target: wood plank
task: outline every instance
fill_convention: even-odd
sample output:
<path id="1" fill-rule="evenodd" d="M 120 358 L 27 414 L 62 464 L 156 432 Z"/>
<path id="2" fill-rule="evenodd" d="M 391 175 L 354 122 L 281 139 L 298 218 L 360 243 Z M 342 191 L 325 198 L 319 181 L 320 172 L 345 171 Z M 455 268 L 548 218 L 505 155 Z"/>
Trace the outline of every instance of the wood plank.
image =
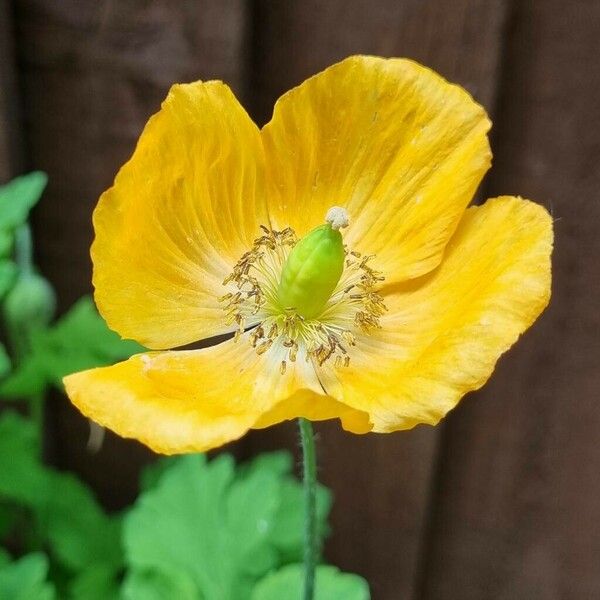
<path id="1" fill-rule="evenodd" d="M 557 0 L 537 1 L 515 2 L 497 122 L 495 170 L 489 186 L 490 195 L 518 193 L 545 203 L 556 219 L 553 300 L 542 319 L 501 363 L 491 382 L 480 394 L 467 400 L 448 423 L 443 451 L 443 475 L 434 502 L 439 510 L 433 529 L 422 597 L 426 599 L 572 600 L 600 598 L 600 446 L 597 439 L 600 428 L 600 314 L 597 307 L 600 294 L 600 202 L 599 102 L 600 4 L 594 0 L 566 3 Z"/>
<path id="2" fill-rule="evenodd" d="M 17 174 L 22 166 L 22 144 L 20 128 L 18 94 L 16 77 L 12 11 L 10 2 L 6 0 L 0 0 L 0 184 L 4 183 Z"/>
<path id="3" fill-rule="evenodd" d="M 171 2 L 167 0 L 114 2 L 90 0 L 17 0 L 16 5 L 19 54 L 27 130 L 27 140 L 33 166 L 46 170 L 50 177 L 48 190 L 36 213 L 35 230 L 40 267 L 57 287 L 61 311 L 91 288 L 90 242 L 92 238 L 91 213 L 100 193 L 109 186 L 119 166 L 129 157 L 139 134 L 149 115 L 157 110 L 172 82 L 219 78 L 242 90 L 245 47 L 246 4 L 243 0 Z M 54 399 L 53 405 L 59 465 L 81 472 L 94 485 L 107 505 L 116 506 L 128 502 L 135 495 L 138 466 L 150 459 L 150 453 L 134 442 L 125 442 L 109 434 L 102 452 L 92 457 L 84 451 L 88 424 L 60 397 Z"/>
<path id="4" fill-rule="evenodd" d="M 385 1 L 374 3 L 367 0 L 336 0 L 324 3 L 313 0 L 295 3 L 260 0 L 256 4 L 253 63 L 251 88 L 254 92 L 253 112 L 259 122 L 268 120 L 274 102 L 278 95 L 317 71 L 350 54 L 365 53 L 392 56 L 408 56 L 432 66 L 450 79 L 462 83 L 484 104 L 492 107 L 506 3 L 479 0 Z M 437 430 L 422 428 L 394 435 L 358 437 L 343 433 L 335 423 L 319 425 L 321 479 L 333 488 L 337 500 L 333 513 L 333 534 L 326 547 L 328 559 L 345 569 L 363 574 L 371 583 L 374 598 L 381 600 L 411 599 L 415 588 L 435 461 Z M 295 424 L 286 424 L 270 430 L 252 433 L 245 441 L 250 454 L 266 448 L 296 447 Z"/>

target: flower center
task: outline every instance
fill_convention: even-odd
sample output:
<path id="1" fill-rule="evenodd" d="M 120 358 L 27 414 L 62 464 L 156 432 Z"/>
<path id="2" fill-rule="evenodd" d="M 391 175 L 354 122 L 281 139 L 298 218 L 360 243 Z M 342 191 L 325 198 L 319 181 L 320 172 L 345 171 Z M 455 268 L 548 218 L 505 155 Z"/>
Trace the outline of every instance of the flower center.
<path id="1" fill-rule="evenodd" d="M 255 240 L 252 248 L 242 256 L 223 284 L 233 289 L 221 297 L 228 325 L 237 324 L 235 337 L 236 341 L 248 327 L 254 327 L 248 338 L 259 354 L 273 353 L 280 362 L 280 370 L 284 374 L 288 362 L 294 362 L 300 353 L 307 361 L 312 359 L 320 366 L 332 358 L 336 366 L 348 365 L 351 361 L 348 348 L 357 344 L 357 335 L 380 327 L 379 318 L 386 310 L 382 299 L 376 289 L 384 279 L 381 273 L 375 271 L 367 264 L 374 256 L 364 256 L 344 246 L 339 229 L 348 225 L 348 216 L 344 208 L 334 207 L 326 214 L 326 223 L 314 229 L 298 241 L 291 227 L 278 232 L 261 225 L 263 235 Z"/>

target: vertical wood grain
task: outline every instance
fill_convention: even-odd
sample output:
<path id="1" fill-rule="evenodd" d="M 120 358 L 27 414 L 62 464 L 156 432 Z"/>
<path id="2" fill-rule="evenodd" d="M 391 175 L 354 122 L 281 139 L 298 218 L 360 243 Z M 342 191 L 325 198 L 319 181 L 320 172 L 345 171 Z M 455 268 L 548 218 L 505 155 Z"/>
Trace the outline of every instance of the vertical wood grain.
<path id="1" fill-rule="evenodd" d="M 22 144 L 20 128 L 20 116 L 17 85 L 16 61 L 14 47 L 12 10 L 9 0 L 0 0 L 0 184 L 4 183 L 17 174 L 22 166 Z"/>
<path id="2" fill-rule="evenodd" d="M 142 127 L 152 113 L 157 111 L 171 83 L 216 78 L 224 79 L 238 92 L 244 84 L 246 4 L 243 0 L 203 1 L 85 0 L 17 0 L 16 7 L 18 42 L 27 142 L 32 166 L 49 172 L 49 188 L 35 214 L 35 231 L 38 263 L 57 288 L 61 311 L 92 288 L 89 248 L 92 237 L 91 214 L 100 193 L 109 186 L 118 168 L 131 154 Z M 54 399 L 53 412 L 59 466 L 81 472 L 110 507 L 129 502 L 136 491 L 138 467 L 152 456 L 136 442 L 122 440 L 109 433 L 102 451 L 93 457 L 84 450 L 88 424 L 61 396 Z"/>
<path id="3" fill-rule="evenodd" d="M 260 0 L 255 3 L 253 65 L 250 73 L 254 115 L 261 124 L 269 119 L 273 103 L 281 93 L 332 63 L 353 53 L 367 53 L 388 56 L 407 56 L 425 63 L 468 88 L 488 108 L 493 106 L 505 12 L 505 3 L 479 0 L 387 1 L 350 0 L 287 2 Z M 381 600 L 411 599 L 415 594 L 436 456 L 437 430 L 423 427 L 393 435 L 352 436 L 341 431 L 336 422 L 319 425 L 319 458 L 321 479 L 333 489 L 336 499 L 333 512 L 333 534 L 326 547 L 327 558 L 341 567 L 364 575 L 370 582 L 374 598 Z M 247 452 L 255 452 L 266 448 L 295 447 L 297 437 L 294 424 L 290 423 L 268 431 L 254 432 L 246 441 Z"/>
<path id="4" fill-rule="evenodd" d="M 84 0 L 17 0 L 17 13 L 19 53 L 28 144 L 32 163 L 50 174 L 48 191 L 37 212 L 40 242 L 44 248 L 40 258 L 41 265 L 57 285 L 61 309 L 65 308 L 91 288 L 89 246 L 92 236 L 90 215 L 99 195 L 110 184 L 117 170 L 130 155 L 141 130 L 150 115 L 158 110 L 172 83 L 199 79 L 222 78 L 238 91 L 243 85 L 245 10 L 243 0 L 227 0 L 223 2 L 189 0 L 182 2 L 131 0 Z"/>
<path id="5" fill-rule="evenodd" d="M 491 382 L 478 394 L 465 401 L 448 422 L 443 450 L 443 475 L 434 503 L 439 509 L 433 528 L 424 583 L 423 599 L 572 600 L 600 598 L 600 443 L 600 405 L 597 398 L 600 387 L 600 204 L 598 194 L 600 186 L 600 72 L 597 63 L 600 52 L 600 3 L 590 0 L 571 3 L 549 0 L 514 2 L 497 124 L 495 168 L 488 188 L 490 195 L 517 193 L 544 203 L 555 217 L 556 241 L 554 256 L 553 298 L 545 315 L 501 363 Z"/>

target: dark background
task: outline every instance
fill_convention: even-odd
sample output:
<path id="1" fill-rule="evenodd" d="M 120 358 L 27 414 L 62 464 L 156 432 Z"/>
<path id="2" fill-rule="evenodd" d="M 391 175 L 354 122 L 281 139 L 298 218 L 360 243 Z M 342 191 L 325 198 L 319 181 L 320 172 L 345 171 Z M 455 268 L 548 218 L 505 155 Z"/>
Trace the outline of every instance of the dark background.
<path id="1" fill-rule="evenodd" d="M 49 172 L 49 188 L 34 217 L 38 264 L 57 287 L 61 310 L 90 289 L 91 212 L 101 191 L 109 186 L 118 167 L 128 158 L 144 122 L 157 110 L 171 82 L 218 78 L 230 84 L 260 124 L 267 120 L 277 95 L 333 62 L 355 52 L 416 58 L 465 86 L 493 116 L 494 167 L 483 184 L 482 195 L 519 194 L 545 204 L 555 216 L 554 293 L 550 308 L 501 363 L 486 389 L 465 399 L 442 426 L 383 436 L 344 434 L 334 423 L 320 426 L 320 477 L 335 490 L 334 534 L 325 547 L 329 560 L 370 580 L 374 600 L 484 599 L 516 600 L 600 599 L 600 197 L 600 3 L 596 0 L 333 0 L 329 1 L 155 0 L 0 0 L 0 181 L 35 167 Z M 121 507 L 135 496 L 138 468 L 153 457 L 139 445 L 109 436 L 98 455 L 86 454 L 87 423 L 58 395 L 48 410 L 48 454 L 56 464 L 82 473 L 108 507 Z M 298 446 L 294 426 L 290 424 L 249 435 L 231 449 L 242 458 L 264 449 Z"/>

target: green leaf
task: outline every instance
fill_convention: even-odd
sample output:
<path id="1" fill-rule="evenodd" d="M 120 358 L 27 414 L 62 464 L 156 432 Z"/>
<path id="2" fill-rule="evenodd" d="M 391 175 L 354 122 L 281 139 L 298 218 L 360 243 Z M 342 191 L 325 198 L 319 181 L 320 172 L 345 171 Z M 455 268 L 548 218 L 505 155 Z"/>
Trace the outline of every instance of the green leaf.
<path id="1" fill-rule="evenodd" d="M 69 600 L 113 600 L 120 598 L 119 591 L 119 585 L 115 576 L 115 572 L 113 568 L 106 565 L 92 565 L 83 570 L 73 579 L 68 587 L 69 592 L 68 596 Z"/>
<path id="2" fill-rule="evenodd" d="M 138 343 L 131 340 L 124 340 L 116 333 L 108 328 L 105 322 L 99 314 L 91 297 L 85 296 L 79 300 L 63 318 L 57 323 L 52 332 L 52 337 L 55 342 L 65 346 L 69 345 L 78 348 L 84 348 L 92 354 L 108 362 L 126 358 L 133 354 L 145 350 Z"/>
<path id="3" fill-rule="evenodd" d="M 315 600 L 369 600 L 370 596 L 369 587 L 366 581 L 358 575 L 342 573 L 335 566 L 317 566 L 315 584 Z M 286 566 L 274 573 L 270 574 L 258 583 L 252 592 L 251 600 L 302 600 L 303 596 L 304 576 L 303 564 L 295 564 Z"/>
<path id="4" fill-rule="evenodd" d="M 0 382 L 0 398 L 11 400 L 19 400 L 38 395 L 43 393 L 46 387 L 46 377 L 43 365 L 40 361 L 38 356 L 34 353 L 30 355 L 11 373 L 6 378 Z"/>
<path id="5" fill-rule="evenodd" d="M 303 552 L 304 512 L 304 495 L 302 485 L 291 478 L 281 483 L 281 500 L 279 508 L 271 535 L 272 541 L 280 553 L 284 562 L 294 562 L 302 560 Z M 317 532 L 323 538 L 328 534 L 327 519 L 332 503 L 331 491 L 318 483 L 317 488 Z"/>
<path id="6" fill-rule="evenodd" d="M 172 467 L 177 459 L 174 459 L 170 457 L 163 457 L 156 460 L 152 463 L 144 467 L 141 474 L 140 481 L 140 487 L 143 492 L 151 490 L 157 486 L 164 473 Z"/>
<path id="7" fill-rule="evenodd" d="M 51 328 L 38 330 L 31 332 L 31 341 L 32 351 L 7 378 L 0 382 L 0 398 L 18 399 L 42 393 L 49 384 L 62 388 L 62 378 L 74 372 L 106 365 L 126 358 L 145 349 L 132 340 L 122 340 L 115 332 L 111 331 L 97 311 L 90 297 L 83 297 Z"/>
<path id="8" fill-rule="evenodd" d="M 126 559 L 135 574 L 135 590 L 143 589 L 154 581 L 161 581 L 161 589 L 167 585 L 188 590 L 183 581 L 191 580 L 195 586 L 192 598 L 247 599 L 255 582 L 268 572 L 288 561 L 301 561 L 303 545 L 303 501 L 302 486 L 290 473 L 293 463 L 290 453 L 277 452 L 263 455 L 235 469 L 232 458 L 223 454 L 209 463 L 201 455 L 164 459 L 147 468 L 143 475 L 143 493 L 125 520 L 124 532 Z M 323 532 L 331 501 L 330 492 L 320 485 L 318 493 L 319 528 Z M 137 596 L 130 590 L 130 598 L 142 598 L 143 591 Z"/>
<path id="9" fill-rule="evenodd" d="M 4 539 L 12 530 L 16 523 L 19 517 L 19 512 L 18 507 L 14 506 L 15 505 L 0 504 L 0 539 Z"/>
<path id="10" fill-rule="evenodd" d="M 99 506 L 89 489 L 71 474 L 48 470 L 48 491 L 46 497 L 34 507 L 42 524 L 45 536 L 52 546 L 53 552 L 63 565 L 73 571 L 80 571 L 92 566 L 96 567 L 100 565 L 116 570 L 122 565 L 122 551 L 120 539 L 121 529 L 120 520 L 106 515 Z"/>
<path id="11" fill-rule="evenodd" d="M 0 547 L 0 568 L 1 568 L 7 565 L 11 562 L 11 559 L 10 555 L 4 548 Z"/>
<path id="12" fill-rule="evenodd" d="M 206 598 L 240 600 L 247 599 L 255 579 L 277 565 L 277 554 L 269 538 L 280 501 L 279 477 L 271 471 L 256 469 L 237 479 L 231 456 L 222 455 L 208 463 L 203 455 L 190 455 L 173 460 L 172 466 L 162 476 L 156 487 L 143 494 L 126 518 L 124 532 L 127 562 L 138 571 L 162 571 L 166 568 L 171 573 L 184 573 L 195 582 L 197 593 Z"/>
<path id="13" fill-rule="evenodd" d="M 18 270 L 16 264 L 12 260 L 6 259 L 0 259 L 0 299 L 2 299 L 15 282 Z"/>
<path id="14" fill-rule="evenodd" d="M 4 566 L 0 568 L 0 598 L 8 600 L 52 600 L 56 597 L 54 587 L 46 580 L 48 572 L 48 561 L 46 556 L 41 553 L 32 553 L 15 562 Z"/>
<path id="15" fill-rule="evenodd" d="M 83 297 L 71 309 L 56 325 L 37 340 L 39 359 L 49 380 L 57 385 L 61 385 L 61 381 L 64 376 L 76 371 L 106 365 L 126 358 L 145 349 L 132 340 L 122 340 L 115 332 L 111 331 L 97 311 L 91 298 Z"/>
<path id="16" fill-rule="evenodd" d="M 293 457 L 288 451 L 276 451 L 272 452 L 266 452 L 258 455 L 251 460 L 238 466 L 238 473 L 242 476 L 251 474 L 255 471 L 267 470 L 279 476 L 283 477 L 289 475 L 293 467 Z"/>
<path id="17" fill-rule="evenodd" d="M 3 344 L 0 343 L 0 377 L 4 376 L 10 371 L 11 367 L 11 361 L 9 357 Z"/>
<path id="18" fill-rule="evenodd" d="M 0 230 L 13 230 L 20 225 L 27 221 L 31 208 L 38 202 L 47 183 L 47 177 L 43 172 L 35 171 L 25 175 L 14 179 L 6 185 L 0 187 Z"/>
<path id="19" fill-rule="evenodd" d="M 7 231 L 0 229 L 0 258 L 6 258 L 10 256 L 12 252 L 14 240 L 14 236 L 11 231 Z"/>
<path id="20" fill-rule="evenodd" d="M 294 463 L 290 452 L 280 451 L 278 452 L 264 453 L 255 458 L 251 463 L 239 467 L 241 473 L 257 470 L 269 470 L 280 478 L 280 500 L 270 536 L 272 542 L 280 553 L 282 562 L 298 562 L 302 560 L 303 554 L 304 514 L 304 494 L 302 484 L 290 475 Z M 323 485 L 317 483 L 317 532 L 323 538 L 328 534 L 327 519 L 331 508 L 332 500 L 331 492 Z"/>
<path id="21" fill-rule="evenodd" d="M 121 592 L 123 600 L 162 600 L 166 599 L 189 600 L 199 600 L 203 597 L 198 593 L 196 584 L 192 577 L 181 571 L 170 571 L 163 566 L 160 571 L 152 570 L 141 571 L 135 570 L 128 573 L 124 582 Z"/>
<path id="22" fill-rule="evenodd" d="M 32 422 L 11 411 L 7 411 L 0 415 L 0 497 L 27 506 L 34 506 L 45 493 L 48 480 L 36 457 L 38 446 L 35 429 Z"/>
<path id="23" fill-rule="evenodd" d="M 38 538 L 50 545 L 52 556 L 71 572 L 82 571 L 90 567 L 101 567 L 112 570 L 113 574 L 122 567 L 121 524 L 119 519 L 107 516 L 102 510 L 88 488 L 71 474 L 59 472 L 43 465 L 37 457 L 38 448 L 35 431 L 31 422 L 12 412 L 5 412 L 0 417 L 0 495 L 3 499 L 18 503 L 30 509 L 33 514 Z"/>

